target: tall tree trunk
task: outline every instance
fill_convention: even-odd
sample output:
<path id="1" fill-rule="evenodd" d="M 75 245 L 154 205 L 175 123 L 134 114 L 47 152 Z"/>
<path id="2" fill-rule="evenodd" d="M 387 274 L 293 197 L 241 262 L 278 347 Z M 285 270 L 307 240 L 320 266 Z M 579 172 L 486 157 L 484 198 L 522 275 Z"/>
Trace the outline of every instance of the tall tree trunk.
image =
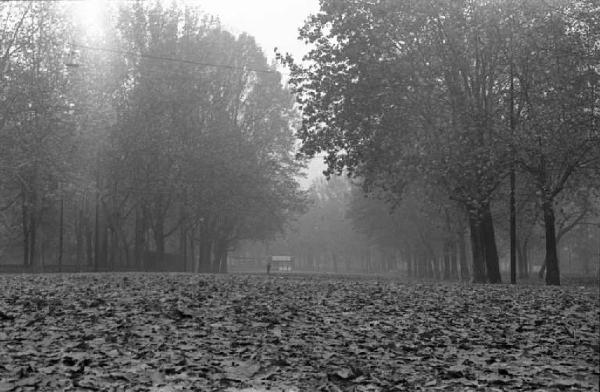
<path id="1" fill-rule="evenodd" d="M 528 239 L 522 242 L 517 240 L 517 247 L 518 263 L 519 279 L 526 279 L 529 277 L 528 254 Z"/>
<path id="2" fill-rule="evenodd" d="M 190 268 L 190 272 L 198 272 L 197 269 L 195 261 L 196 260 L 195 255 L 195 244 L 194 240 L 195 234 L 195 230 L 196 229 L 192 228 L 189 234 L 189 242 L 188 240 L 190 247 L 190 256 L 189 258 L 191 263 Z"/>
<path id="3" fill-rule="evenodd" d="M 213 270 L 213 272 L 220 273 L 227 273 L 227 251 L 228 245 L 226 240 L 217 240 L 215 243 L 214 252 L 215 256 L 215 260 Z"/>
<path id="4" fill-rule="evenodd" d="M 89 266 L 95 265 L 94 247 L 95 245 L 93 237 L 95 235 L 92 231 L 92 227 L 86 218 L 85 237 L 86 250 L 85 255 L 86 261 L 86 265 Z"/>
<path id="5" fill-rule="evenodd" d="M 23 240 L 23 266 L 29 266 L 31 261 L 30 254 L 30 234 L 29 223 L 30 225 L 29 216 L 29 211 L 25 193 L 22 193 L 22 218 Z"/>
<path id="6" fill-rule="evenodd" d="M 413 277 L 416 278 L 421 278 L 422 272 L 422 264 L 421 255 L 419 251 L 413 251 L 413 260 L 412 258 L 413 266 Z"/>
<path id="7" fill-rule="evenodd" d="M 111 270 L 114 270 L 116 266 L 116 260 L 118 256 L 119 249 L 118 248 L 118 238 L 115 228 L 108 228 L 106 232 L 111 234 L 109 236 L 107 233 L 107 240 L 109 240 L 110 244 L 108 252 L 109 256 L 109 263 Z"/>
<path id="8" fill-rule="evenodd" d="M 499 266 L 499 259 L 497 251 L 493 221 L 490 207 L 488 204 L 484 210 L 482 224 L 483 228 L 485 257 L 488 280 L 491 283 L 501 283 L 501 276 Z"/>
<path id="9" fill-rule="evenodd" d="M 431 268 L 431 264 L 430 261 L 427 256 L 422 252 L 421 251 L 419 262 L 420 271 L 419 278 L 420 278 L 424 279 L 429 277 Z"/>
<path id="10" fill-rule="evenodd" d="M 471 214 L 470 214 L 469 218 L 471 242 L 473 274 L 472 278 L 474 283 L 485 283 L 486 281 L 484 248 L 482 234 L 482 226 L 480 218 Z"/>
<path id="11" fill-rule="evenodd" d="M 546 270 L 546 285 L 560 285 L 560 276 L 556 237 L 555 224 L 555 218 L 553 206 L 553 202 L 550 198 L 543 201 L 542 206 L 544 217 L 546 252 L 545 260 Z"/>
<path id="12" fill-rule="evenodd" d="M 421 255 L 419 251 L 415 251 L 413 254 L 413 267 L 414 275 L 413 277 L 417 278 L 421 278 L 423 275 L 423 261 Z"/>
<path id="13" fill-rule="evenodd" d="M 141 269 L 142 267 L 143 247 L 145 228 L 143 217 L 139 207 L 136 207 L 135 214 L 135 223 L 134 246 L 134 261 L 136 268 Z"/>
<path id="14" fill-rule="evenodd" d="M 94 253 L 94 248 L 95 244 L 93 240 L 93 232 L 89 221 L 86 217 L 84 232 L 85 232 L 86 252 L 86 265 L 91 267 L 95 260 Z"/>
<path id="15" fill-rule="evenodd" d="M 105 222 L 103 222 L 103 229 L 101 235 L 101 255 L 100 259 L 101 263 L 105 270 L 108 268 L 108 248 L 109 232 L 108 227 L 107 227 Z"/>
<path id="16" fill-rule="evenodd" d="M 407 258 L 406 260 L 407 266 L 407 273 L 408 277 L 412 278 L 414 277 L 413 266 L 413 256 L 411 251 L 410 251 L 406 253 L 405 254 Z"/>
<path id="17" fill-rule="evenodd" d="M 78 266 L 81 266 L 84 256 L 83 250 L 84 248 L 84 240 L 85 236 L 84 236 L 83 213 L 83 206 L 80 206 L 77 211 L 75 228 L 76 250 L 76 262 Z"/>
<path id="18" fill-rule="evenodd" d="M 45 249 L 46 241 L 43 229 L 40 228 L 37 233 L 38 239 L 37 238 L 38 249 L 37 254 L 39 254 L 39 261 L 38 265 L 40 268 L 41 272 L 44 272 L 46 262 L 45 255 Z"/>
<path id="19" fill-rule="evenodd" d="M 460 276 L 462 281 L 469 281 L 469 272 L 467 256 L 466 243 L 465 233 L 464 230 L 460 230 L 457 235 L 458 247 L 458 254 L 460 269 Z"/>
<path id="20" fill-rule="evenodd" d="M 158 219 L 153 226 L 153 232 L 155 245 L 155 249 L 160 263 L 164 259 L 165 251 L 165 242 L 164 227 L 164 223 L 162 219 Z"/>
<path id="21" fill-rule="evenodd" d="M 336 255 L 334 251 L 330 251 L 331 255 L 332 262 L 334 274 L 338 272 L 338 260 Z"/>
<path id="22" fill-rule="evenodd" d="M 94 271 L 98 271 L 100 266 L 100 221 L 99 223 L 100 215 L 100 200 L 98 191 L 96 191 L 95 215 L 94 242 Z"/>
<path id="23" fill-rule="evenodd" d="M 30 211 L 29 222 L 30 220 L 29 227 L 29 266 L 35 267 L 36 262 L 35 258 L 36 254 L 36 245 L 37 224 L 35 215 L 34 211 Z"/>
<path id="24" fill-rule="evenodd" d="M 448 276 L 452 279 L 457 279 L 458 277 L 458 265 L 457 250 L 457 246 L 456 242 L 451 240 L 449 243 L 450 261 L 450 276 Z"/>
<path id="25" fill-rule="evenodd" d="M 180 255 L 182 259 L 183 265 L 183 269 L 186 273 L 187 271 L 187 239 L 188 235 L 187 234 L 187 230 L 185 229 L 185 225 L 182 224 L 180 230 L 179 240 L 180 244 Z"/>
<path id="26" fill-rule="evenodd" d="M 425 275 L 427 279 L 431 279 L 435 277 L 434 274 L 435 274 L 434 269 L 433 263 L 435 262 L 435 258 L 431 258 L 427 256 L 424 259 L 426 267 L 425 274 Z"/>
<path id="27" fill-rule="evenodd" d="M 452 272 L 451 259 L 452 245 L 450 241 L 445 239 L 444 243 L 443 256 L 443 279 L 447 280 L 451 278 Z"/>
<path id="28" fill-rule="evenodd" d="M 198 272 L 205 273 L 212 272 L 211 263 L 211 257 L 212 251 L 211 249 L 212 245 L 211 241 L 204 239 L 199 240 L 198 263 Z"/>
<path id="29" fill-rule="evenodd" d="M 60 205 L 60 209 L 59 232 L 59 245 L 58 264 L 58 268 L 59 272 L 62 272 L 63 254 L 63 248 L 64 226 L 64 198 L 61 198 Z"/>

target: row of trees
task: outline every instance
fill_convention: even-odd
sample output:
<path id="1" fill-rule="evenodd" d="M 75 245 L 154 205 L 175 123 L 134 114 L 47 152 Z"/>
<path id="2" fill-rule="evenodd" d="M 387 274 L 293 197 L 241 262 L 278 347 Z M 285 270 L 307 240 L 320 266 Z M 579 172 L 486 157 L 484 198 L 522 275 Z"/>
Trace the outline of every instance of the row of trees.
<path id="1" fill-rule="evenodd" d="M 367 273 L 390 274 L 420 279 L 470 280 L 472 268 L 468 222 L 458 203 L 425 197 L 430 194 L 417 184 L 412 184 L 392 211 L 384 200 L 370 195 L 366 197 L 359 185 L 341 176 L 333 176 L 328 180 L 315 178 L 308 192 L 309 200 L 308 211 L 299 218 L 281 238 L 265 243 L 245 243 L 236 253 L 237 261 L 257 264 L 263 272 L 265 261 L 272 255 L 293 255 L 295 269 L 303 271 L 343 273 Z M 564 263 L 563 272 L 572 276 L 589 276 L 594 273 L 600 256 L 599 195 L 584 194 L 557 200 L 556 209 L 557 240 Z M 518 277 L 525 280 L 533 278 L 534 266 L 538 268 L 544 257 L 544 222 L 536 202 L 535 187 L 520 181 L 517 187 L 520 191 L 517 196 L 518 236 Z M 509 209 L 506 184 L 502 185 L 493 203 L 492 218 L 497 223 L 495 237 L 499 245 L 500 271 L 506 274 L 509 269 Z"/>
<path id="2" fill-rule="evenodd" d="M 548 284 L 560 284 L 557 244 L 556 203 L 578 205 L 577 198 L 584 194 L 588 204 L 596 203 L 600 165 L 599 99 L 600 9 L 592 0 L 569 2 L 527 1 L 476 2 L 459 0 L 431 2 L 388 1 L 360 2 L 326 0 L 321 3 L 321 12 L 311 17 L 299 33 L 312 47 L 304 63 L 298 64 L 288 55 L 281 60 L 291 68 L 290 82 L 303 112 L 301 133 L 302 150 L 308 157 L 325 151 L 329 174 L 344 171 L 362 182 L 364 190 L 396 207 L 411 202 L 407 196 L 417 189 L 422 198 L 433 202 L 428 211 L 448 217 L 448 230 L 461 235 L 463 224 L 469 227 L 472 258 L 471 274 L 475 282 L 501 282 L 493 205 L 511 183 L 515 185 L 521 201 L 521 213 L 539 213 L 544 222 L 546 279 Z M 518 232 L 521 244 L 527 242 L 527 228 L 521 226 Z M 535 200 L 526 201 L 532 193 Z"/>
<path id="3" fill-rule="evenodd" d="M 118 264 L 144 269 L 149 250 L 160 260 L 168 252 L 182 254 L 186 270 L 225 271 L 227 251 L 240 239 L 266 239 L 283 229 L 288 219 L 303 209 L 304 197 L 295 179 L 301 167 L 295 159 L 293 127 L 295 120 L 292 96 L 282 86 L 279 73 L 270 65 L 252 37 L 244 34 L 236 37 L 222 29 L 218 21 L 190 7 L 144 2 L 125 3 L 105 9 L 103 34 L 90 37 L 63 3 L 49 2 L 5 2 L 0 5 L 0 120 L 0 237 L 5 258 L 21 254 L 24 265 L 78 261 L 102 270 Z"/>

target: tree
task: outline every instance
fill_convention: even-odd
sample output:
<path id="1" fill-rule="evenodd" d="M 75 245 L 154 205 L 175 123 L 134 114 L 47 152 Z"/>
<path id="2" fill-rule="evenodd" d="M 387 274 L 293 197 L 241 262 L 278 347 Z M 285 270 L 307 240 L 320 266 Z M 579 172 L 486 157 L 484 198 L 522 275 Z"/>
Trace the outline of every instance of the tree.
<path id="1" fill-rule="evenodd" d="M 0 14 L 5 22 L 1 28 L 0 59 L 0 114 L 0 144 L 2 148 L 0 162 L 0 174 L 5 185 L 4 191 L 15 192 L 7 198 L 13 200 L 19 199 L 23 245 L 23 260 L 25 265 L 34 265 L 45 256 L 44 250 L 50 243 L 49 230 L 54 201 L 61 196 L 61 184 L 66 183 L 70 165 L 68 152 L 73 149 L 75 125 L 71 113 L 73 103 L 68 94 L 70 84 L 64 61 L 70 26 L 59 5 L 51 3 L 1 3 Z"/>
<path id="2" fill-rule="evenodd" d="M 191 7 L 181 10 L 175 5 L 165 11 L 158 2 L 155 6 L 138 4 L 122 9 L 120 27 L 130 52 L 144 54 L 131 56 L 130 78 L 124 96 L 121 120 L 115 136 L 119 150 L 115 157 L 128 157 L 119 164 L 129 172 L 129 183 L 134 185 L 134 198 L 145 226 L 141 231 L 151 231 L 156 252 L 164 255 L 168 238 L 176 233 L 180 235 L 180 248 L 186 254 L 189 242 L 198 248 L 196 269 L 204 271 L 225 272 L 227 251 L 241 238 L 269 238 L 284 226 L 284 222 L 301 209 L 302 197 L 294 178 L 300 167 L 292 158 L 293 145 L 292 126 L 294 120 L 291 95 L 281 87 L 280 76 L 269 66 L 253 38 L 243 34 L 237 38 L 222 29 L 216 20 L 201 17 Z M 174 67 L 168 58 L 182 58 L 186 60 Z"/>
<path id="3" fill-rule="evenodd" d="M 311 18 L 301 30 L 300 36 L 315 47 L 306 58 L 311 61 L 305 66 L 297 65 L 290 56 L 283 59 L 291 70 L 290 82 L 298 96 L 304 114 L 300 137 L 303 142 L 302 151 L 309 156 L 325 150 L 330 174 L 347 167 L 349 175 L 363 178 L 366 191 L 382 187 L 393 199 L 400 198 L 407 183 L 423 176 L 432 183 L 441 183 L 452 199 L 461 202 L 470 214 L 470 219 L 475 281 L 500 282 L 496 244 L 489 202 L 506 168 L 505 155 L 498 143 L 501 128 L 495 125 L 501 116 L 499 109 L 502 99 L 502 92 L 495 78 L 504 41 L 497 33 L 498 18 L 492 9 L 470 3 L 453 1 L 430 4 L 397 2 L 351 3 L 331 0 L 322 2 L 321 12 Z"/>
<path id="4" fill-rule="evenodd" d="M 562 4 L 554 9 L 544 2 L 521 5 L 515 11 L 520 29 L 517 38 L 520 45 L 512 49 L 519 97 L 519 125 L 513 141 L 519 165 L 530 175 L 536 185 L 544 218 L 546 250 L 545 264 L 547 268 L 546 283 L 556 285 L 561 284 L 558 259 L 555 204 L 558 196 L 574 181 L 588 181 L 577 177 L 593 178 L 600 160 L 600 136 L 598 132 L 599 100 L 597 92 L 600 76 L 597 61 L 600 49 L 596 43 L 600 38 L 600 9 L 592 1 L 578 1 L 571 5 Z"/>
<path id="5" fill-rule="evenodd" d="M 296 64 L 290 56 L 282 57 L 291 70 L 290 81 L 303 108 L 302 151 L 308 155 L 326 151 L 329 174 L 347 168 L 349 175 L 363 178 L 366 191 L 382 188 L 392 200 L 401 198 L 407 184 L 423 177 L 429 184 L 440 184 L 451 199 L 460 202 L 469 213 L 474 281 L 500 282 L 500 277 L 491 203 L 498 186 L 517 162 L 538 184 L 546 227 L 549 284 L 559 283 L 555 241 L 554 199 L 572 176 L 598 167 L 597 94 L 598 8 L 590 1 L 550 5 L 543 1 L 523 3 L 506 0 L 497 4 L 449 0 L 433 4 L 389 1 L 352 3 L 330 0 L 321 2 L 321 12 L 311 17 L 300 32 L 301 38 L 314 46 L 304 65 Z"/>

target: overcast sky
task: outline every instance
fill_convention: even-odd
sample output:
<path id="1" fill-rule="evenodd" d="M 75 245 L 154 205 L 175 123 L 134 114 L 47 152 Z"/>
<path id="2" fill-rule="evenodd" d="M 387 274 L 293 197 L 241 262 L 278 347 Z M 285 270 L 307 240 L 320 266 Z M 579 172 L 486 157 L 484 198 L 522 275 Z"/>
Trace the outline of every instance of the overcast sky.
<path id="1" fill-rule="evenodd" d="M 219 16 L 224 25 L 232 32 L 237 33 L 246 32 L 255 37 L 269 59 L 274 59 L 273 50 L 276 46 L 281 52 L 290 52 L 296 57 L 301 57 L 306 51 L 304 44 L 298 38 L 298 29 L 309 15 L 318 11 L 319 7 L 318 0 L 187 0 L 192 3 L 198 4 L 209 13 Z"/>

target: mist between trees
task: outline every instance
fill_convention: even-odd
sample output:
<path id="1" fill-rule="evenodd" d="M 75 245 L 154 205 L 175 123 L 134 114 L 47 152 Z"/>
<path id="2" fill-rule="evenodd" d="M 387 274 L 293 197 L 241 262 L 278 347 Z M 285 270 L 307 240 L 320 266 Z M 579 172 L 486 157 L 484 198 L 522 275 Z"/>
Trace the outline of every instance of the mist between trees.
<path id="1" fill-rule="evenodd" d="M 103 17 L 105 29 L 101 36 L 90 37 L 69 12 L 69 3 L 51 2 L 1 2 L 0 7 L 0 188 L 0 259 L 3 264 L 19 263 L 32 270 L 56 270 L 159 269 L 225 272 L 227 252 L 239 239 L 266 239 L 283 228 L 288 218 L 302 211 L 305 197 L 296 181 L 301 165 L 295 158 L 293 126 L 297 119 L 292 95 L 283 87 L 279 76 L 250 35 L 236 37 L 222 29 L 218 21 L 190 7 L 171 6 L 164 9 L 160 2 L 106 3 Z"/>
<path id="2" fill-rule="evenodd" d="M 226 272 L 229 251 L 264 257 L 278 253 L 294 255 L 298 268 L 313 271 L 398 273 L 418 277 L 454 278 L 499 283 L 513 242 L 521 278 L 528 276 L 534 264 L 543 264 L 548 284 L 560 284 L 559 255 L 565 272 L 597 275 L 599 261 L 600 156 L 599 109 L 600 8 L 592 1 L 409 2 L 405 1 L 353 2 L 326 0 L 300 30 L 300 37 L 312 48 L 304 62 L 281 53 L 277 59 L 290 69 L 289 92 L 250 35 L 230 35 L 212 18 L 192 8 L 151 2 L 106 3 L 103 34 L 89 37 L 61 2 L 2 2 L 0 10 L 0 263 L 19 263 L 30 270 L 78 269 L 83 270 L 133 269 Z M 324 152 L 329 174 L 348 174 L 354 186 L 339 179 L 316 183 L 306 195 L 295 181 L 303 165 L 294 148 L 297 135 L 301 142 L 301 159 Z M 511 241 L 510 216 L 516 223 L 516 237 Z M 273 243 L 279 232 L 286 235 Z"/>
<path id="3" fill-rule="evenodd" d="M 460 204 L 429 196 L 421 184 L 408 191 L 392 211 L 384 200 L 365 196 L 359 184 L 353 184 L 344 177 L 334 175 L 330 180 L 316 179 L 309 190 L 310 202 L 308 212 L 300 217 L 285 236 L 265 244 L 244 241 L 233 253 L 235 257 L 247 260 L 254 258 L 265 259 L 272 255 L 295 255 L 294 270 L 301 272 L 372 274 L 421 279 L 472 281 L 472 254 L 467 217 Z M 557 202 L 557 232 L 558 250 L 562 263 L 561 273 L 571 278 L 594 278 L 597 273 L 600 229 L 594 223 L 598 216 L 589 193 L 578 194 Z M 521 191 L 517 197 L 518 230 L 517 255 L 517 280 L 527 282 L 536 281 L 544 259 L 544 229 L 534 187 L 523 182 L 518 185 Z M 492 215 L 497 229 L 495 235 L 498 244 L 499 268 L 504 280 L 509 278 L 509 213 L 507 184 L 502 184 L 492 206 Z"/>
<path id="4" fill-rule="evenodd" d="M 521 255 L 522 274 L 528 270 L 527 256 L 540 221 L 543 225 L 545 271 L 547 284 L 560 284 L 558 240 L 580 223 L 578 241 L 588 238 L 585 264 L 597 273 L 600 260 L 597 254 L 600 163 L 599 100 L 600 60 L 600 9 L 596 1 L 438 1 L 434 2 L 396 1 L 352 2 L 329 0 L 321 2 L 321 12 L 308 20 L 299 35 L 313 47 L 302 64 L 288 55 L 279 56 L 290 68 L 290 83 L 304 114 L 301 128 L 302 152 L 309 156 L 324 152 L 330 174 L 347 171 L 373 199 L 380 199 L 396 207 L 401 230 L 394 244 L 404 255 L 404 263 L 415 269 L 411 260 L 422 260 L 415 266 L 433 270 L 440 259 L 457 258 L 464 264 L 464 236 L 469 235 L 472 262 L 469 270 L 474 282 L 501 282 L 499 255 L 506 253 L 505 240 L 498 249 L 499 232 L 505 231 L 512 215 L 519 225 L 514 242 Z M 381 221 L 369 225 L 365 207 L 350 209 L 367 233 L 376 238 Z M 515 216 L 503 205 L 511 199 L 507 192 L 514 196 Z M 390 222 L 384 237 L 392 233 L 394 227 Z M 573 252 L 573 242 L 565 246 Z"/>

